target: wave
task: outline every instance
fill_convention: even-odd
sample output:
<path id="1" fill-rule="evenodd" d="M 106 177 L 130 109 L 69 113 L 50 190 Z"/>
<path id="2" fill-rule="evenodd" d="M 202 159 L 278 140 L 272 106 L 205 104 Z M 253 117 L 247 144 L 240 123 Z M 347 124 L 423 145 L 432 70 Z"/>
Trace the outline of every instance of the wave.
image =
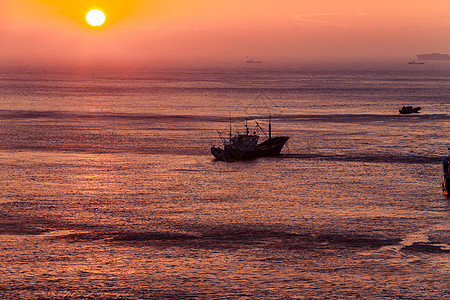
<path id="1" fill-rule="evenodd" d="M 229 117 L 212 116 L 202 115 L 197 115 L 165 114 L 143 113 L 126 113 L 104 112 L 81 112 L 59 111 L 40 111 L 18 110 L 0 110 L 0 120 L 3 119 L 95 119 L 140 120 L 150 120 L 154 119 L 163 120 L 165 119 L 170 120 L 179 120 L 221 122 L 229 121 Z"/>
<path id="2" fill-rule="evenodd" d="M 123 119 L 134 120 L 157 119 L 186 120 L 193 121 L 230 122 L 230 116 L 210 115 L 174 114 L 136 113 L 98 112 L 87 112 L 57 111 L 9 110 L 0 110 L 0 119 L 37 119 L 41 118 L 58 119 L 67 119 L 71 118 L 84 119 Z M 271 116 L 272 120 L 276 120 L 284 122 L 316 121 L 327 122 L 371 122 L 375 121 L 412 120 L 416 121 L 443 120 L 450 120 L 450 115 L 444 114 L 418 114 L 410 116 L 373 114 L 277 114 Z M 268 119 L 268 115 L 250 115 L 244 116 L 231 117 L 232 121 Z"/>
<path id="3" fill-rule="evenodd" d="M 423 243 L 417 242 L 419 243 L 414 243 L 411 245 L 404 246 L 401 250 L 404 251 L 412 252 L 429 253 L 433 253 L 437 254 L 442 253 L 449 253 L 450 255 L 450 249 L 448 249 L 449 245 L 438 245 L 431 243 Z"/>
<path id="4" fill-rule="evenodd" d="M 287 122 L 310 121 L 331 122 L 335 123 L 344 122 L 352 122 L 359 123 L 370 122 L 383 121 L 387 122 L 398 121 L 408 121 L 414 120 L 414 122 L 420 121 L 441 120 L 450 120 L 450 115 L 444 114 L 421 114 L 409 115 L 389 114 L 385 115 L 381 114 L 298 114 L 292 115 L 275 116 L 271 118 L 276 119 L 280 119 Z"/>
<path id="5" fill-rule="evenodd" d="M 81 232 L 49 237 L 55 239 L 64 239 L 81 242 L 92 241 L 101 241 L 123 243 L 136 246 L 144 244 L 150 244 L 154 246 L 167 246 L 205 248 L 220 248 L 224 249 L 231 248 L 237 248 L 257 245 L 270 248 L 293 250 L 312 250 L 328 248 L 334 249 L 338 248 L 378 248 L 392 245 L 396 245 L 402 240 L 397 238 L 387 238 L 349 233 L 322 233 L 306 234 L 280 231 L 268 229 L 251 229 L 223 228 L 220 230 L 217 228 L 202 234 L 195 234 L 168 232 Z"/>
<path id="6" fill-rule="evenodd" d="M 334 154 L 304 153 L 299 153 L 295 154 L 282 154 L 279 158 L 288 159 L 315 159 L 319 160 L 340 161 L 354 162 L 387 163 L 405 163 L 409 164 L 413 163 L 422 164 L 430 164 L 441 163 L 443 158 L 440 156 L 430 156 L 410 155 L 390 154 L 386 153 L 380 154 L 354 154 L 354 153 L 346 155 L 338 154 Z"/>

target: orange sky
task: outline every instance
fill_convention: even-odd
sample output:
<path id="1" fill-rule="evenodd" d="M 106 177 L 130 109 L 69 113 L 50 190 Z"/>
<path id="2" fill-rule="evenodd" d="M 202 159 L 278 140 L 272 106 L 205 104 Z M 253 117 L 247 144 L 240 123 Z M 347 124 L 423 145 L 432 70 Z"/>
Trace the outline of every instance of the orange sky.
<path id="1" fill-rule="evenodd" d="M 313 1 L 293 0 L 230 0 L 226 1 L 210 0 L 120 0 L 0 0 L 0 63 L 11 63 L 46 62 L 50 63 L 106 61 L 119 62 L 162 62 L 171 61 L 178 62 L 194 60 L 211 61 L 242 61 L 249 57 L 266 61 L 285 61 L 300 62 L 321 59 L 349 59 L 403 57 L 414 60 L 414 55 L 421 52 L 450 52 L 450 1 L 446 0 L 379 0 L 375 1 L 353 0 L 317 0 Z M 92 29 L 85 21 L 85 14 L 92 8 L 103 9 L 108 20 L 101 29 Z"/>

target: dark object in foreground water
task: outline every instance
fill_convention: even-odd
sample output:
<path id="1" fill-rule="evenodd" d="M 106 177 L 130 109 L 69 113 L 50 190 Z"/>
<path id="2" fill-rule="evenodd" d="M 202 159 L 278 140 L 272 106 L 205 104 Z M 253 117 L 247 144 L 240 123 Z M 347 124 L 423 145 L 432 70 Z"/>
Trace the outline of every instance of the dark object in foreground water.
<path id="1" fill-rule="evenodd" d="M 407 246 L 406 246 L 401 250 L 406 251 L 418 252 L 429 253 L 450 253 L 450 250 L 446 249 L 441 245 L 432 245 L 434 244 L 416 242 L 411 245 Z"/>
<path id="2" fill-rule="evenodd" d="M 271 138 L 271 122 L 269 117 L 269 135 L 266 141 L 258 144 L 259 137 L 255 132 L 250 135 L 246 120 L 245 128 L 246 132 L 245 134 L 239 134 L 233 137 L 231 135 L 231 125 L 230 128 L 230 137 L 228 142 L 225 138 L 224 141 L 224 147 L 223 149 L 213 146 L 211 150 L 212 155 L 218 160 L 231 162 L 230 161 L 253 159 L 259 157 L 275 156 L 279 155 L 283 147 L 290 137 L 283 136 Z M 264 132 L 257 122 L 258 127 Z"/>
<path id="3" fill-rule="evenodd" d="M 399 113 L 402 114 L 406 114 L 419 113 L 419 112 L 421 109 L 421 107 L 404 106 L 400 109 L 399 108 Z"/>
<path id="4" fill-rule="evenodd" d="M 449 196 L 450 189 L 450 157 L 447 157 L 443 162 L 443 178 L 442 187 L 444 195 L 446 195 L 448 198 L 450 195 Z"/>

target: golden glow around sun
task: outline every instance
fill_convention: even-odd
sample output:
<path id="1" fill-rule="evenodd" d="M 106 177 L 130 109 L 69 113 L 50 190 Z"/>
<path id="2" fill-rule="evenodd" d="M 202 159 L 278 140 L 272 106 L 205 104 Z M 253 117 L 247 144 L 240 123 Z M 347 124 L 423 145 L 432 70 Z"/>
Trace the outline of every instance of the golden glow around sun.
<path id="1" fill-rule="evenodd" d="M 104 23 L 106 18 L 104 13 L 101 10 L 97 9 L 92 9 L 94 10 L 90 10 L 86 15 L 86 21 L 92 26 L 100 26 Z"/>

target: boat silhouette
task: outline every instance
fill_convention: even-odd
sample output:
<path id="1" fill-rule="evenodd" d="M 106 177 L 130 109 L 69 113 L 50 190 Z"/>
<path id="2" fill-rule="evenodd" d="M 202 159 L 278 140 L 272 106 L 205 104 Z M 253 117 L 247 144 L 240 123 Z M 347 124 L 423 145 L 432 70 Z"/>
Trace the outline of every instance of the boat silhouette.
<path id="1" fill-rule="evenodd" d="M 258 143 L 259 137 L 256 132 L 250 133 L 247 120 L 245 122 L 245 134 L 238 134 L 232 137 L 231 128 L 231 123 L 230 125 L 229 140 L 223 138 L 224 144 L 223 149 L 213 145 L 211 148 L 211 154 L 218 160 L 231 162 L 232 161 L 253 159 L 259 157 L 275 156 L 280 155 L 281 150 L 289 139 L 289 137 L 285 136 L 271 137 L 271 119 L 269 116 L 269 133 L 266 140 L 262 143 Z M 265 135 L 265 132 L 256 120 L 254 121 Z"/>
<path id="2" fill-rule="evenodd" d="M 400 110 L 399 108 L 399 113 L 402 114 L 406 114 L 419 113 L 419 112 L 421 109 L 421 107 L 415 107 L 411 106 L 407 105 L 409 106 L 403 106 Z"/>

